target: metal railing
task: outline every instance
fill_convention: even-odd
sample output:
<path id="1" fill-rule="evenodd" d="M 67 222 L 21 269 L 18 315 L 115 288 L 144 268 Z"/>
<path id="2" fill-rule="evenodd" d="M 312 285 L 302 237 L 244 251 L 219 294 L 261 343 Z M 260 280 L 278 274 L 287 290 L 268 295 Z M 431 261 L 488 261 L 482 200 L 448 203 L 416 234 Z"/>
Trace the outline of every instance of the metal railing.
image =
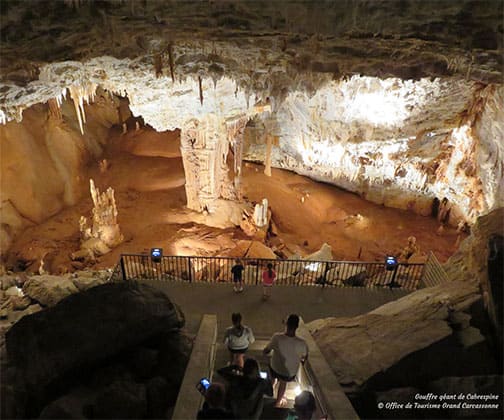
<path id="1" fill-rule="evenodd" d="M 424 272 L 422 277 L 422 281 L 420 287 L 430 287 L 435 286 L 448 281 L 448 277 L 445 270 L 432 252 L 430 252 L 424 268 Z"/>
<path id="2" fill-rule="evenodd" d="M 386 270 L 384 263 L 372 262 L 284 260 L 246 258 L 239 259 L 244 267 L 242 276 L 244 285 L 257 285 L 262 283 L 262 274 L 268 263 L 272 264 L 276 274 L 275 285 L 303 286 L 308 285 L 350 287 L 398 287 L 409 290 L 415 290 L 419 287 L 422 276 L 424 264 L 413 264 L 399 263 L 393 271 Z M 235 263 L 235 257 L 163 256 L 156 263 L 149 255 L 141 254 L 122 254 L 119 262 L 120 272 L 123 280 L 143 279 L 213 283 L 232 282 L 231 268 Z"/>

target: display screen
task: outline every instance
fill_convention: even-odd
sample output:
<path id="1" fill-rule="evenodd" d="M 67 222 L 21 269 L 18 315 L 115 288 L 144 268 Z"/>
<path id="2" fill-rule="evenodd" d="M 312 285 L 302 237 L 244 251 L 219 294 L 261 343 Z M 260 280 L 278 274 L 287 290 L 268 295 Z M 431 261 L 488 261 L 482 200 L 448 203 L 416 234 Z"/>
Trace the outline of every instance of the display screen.
<path id="1" fill-rule="evenodd" d="M 208 379 L 204 378 L 200 380 L 201 385 L 205 388 L 205 390 L 209 388 L 210 384 L 210 381 Z"/>
<path id="2" fill-rule="evenodd" d="M 397 265 L 397 258 L 393 256 L 387 256 L 385 262 L 387 271 L 388 270 L 393 270 Z"/>

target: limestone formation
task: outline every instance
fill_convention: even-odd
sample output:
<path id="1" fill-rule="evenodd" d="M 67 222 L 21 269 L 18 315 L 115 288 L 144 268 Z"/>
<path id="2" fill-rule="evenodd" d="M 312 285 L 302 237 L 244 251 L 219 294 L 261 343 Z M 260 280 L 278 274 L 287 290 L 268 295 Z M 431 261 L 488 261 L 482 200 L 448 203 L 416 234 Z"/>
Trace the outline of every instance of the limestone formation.
<path id="1" fill-rule="evenodd" d="M 477 217 L 503 205 L 503 153 L 500 141 L 503 130 L 502 43 L 502 2 L 496 1 L 424 2 L 409 0 L 376 4 L 367 1 L 337 2 L 264 2 L 197 2 L 192 9 L 183 2 L 171 4 L 158 0 L 141 3 L 109 1 L 94 2 L 49 0 L 42 11 L 25 2 L 11 2 L 4 12 L 0 100 L 2 160 L 21 162 L 24 173 L 20 181 L 18 173 L 2 169 L 2 220 L 8 215 L 7 227 L 2 221 L 0 240 L 2 251 L 11 244 L 14 236 L 30 223 L 38 223 L 74 202 L 79 195 L 77 163 L 99 158 L 102 146 L 90 140 L 95 130 L 90 125 L 91 102 L 104 93 L 128 98 L 136 130 L 141 119 L 158 131 L 181 129 L 188 208 L 212 213 L 212 202 L 217 198 L 240 199 L 241 159 L 265 162 L 265 172 L 270 175 L 272 167 L 283 168 L 357 192 L 370 201 L 429 215 L 433 199 L 446 197 L 452 205 L 448 223 L 474 223 Z M 48 103 L 47 137 L 33 140 L 45 144 L 39 148 L 26 139 L 32 136 L 13 122 L 30 120 L 34 105 Z M 45 184 L 13 191 L 9 184 L 27 186 L 44 170 Z M 261 128 L 252 136 L 248 136 L 246 126 L 250 122 Z M 256 136 L 261 141 L 245 145 L 247 138 Z M 71 116 L 64 100 L 74 102 Z M 68 133 L 78 127 L 78 132 L 67 141 Z M 44 49 L 32 39 L 41 39 Z"/>
<path id="2" fill-rule="evenodd" d="M 471 304 L 481 298 L 478 286 L 475 282 L 452 281 L 435 287 L 423 289 L 412 293 L 398 300 L 386 304 L 366 314 L 351 318 L 330 318 L 314 321 L 308 325 L 323 354 L 341 383 L 350 386 L 360 386 L 378 372 L 384 371 L 408 355 L 424 348 L 452 334 L 450 318 L 454 314 L 468 309 Z"/>
<path id="3" fill-rule="evenodd" d="M 499 312 L 502 314 L 502 297 L 498 295 L 501 288 L 502 279 L 498 271 L 498 267 L 502 267 L 502 260 L 498 261 L 498 254 L 502 255 L 502 237 L 504 230 L 504 208 L 500 208 L 487 215 L 480 217 L 471 229 L 471 235 L 462 242 L 459 249 L 445 264 L 444 268 L 450 280 L 460 280 L 468 282 L 477 280 L 482 290 L 483 299 L 491 321 L 502 345 L 502 315 L 499 316 Z M 489 268 L 493 260 L 497 267 Z"/>
<path id="4" fill-rule="evenodd" d="M 2 352 L 2 418 L 86 418 L 90 416 L 106 417 L 137 418 L 143 417 L 156 418 L 162 417 L 170 405 L 174 404 L 191 350 L 191 338 L 179 332 L 184 323 L 183 314 L 164 294 L 146 285 L 121 282 L 95 287 L 72 296 L 55 306 L 22 319 L 9 329 L 6 335 L 7 353 Z"/>
<path id="5" fill-rule="evenodd" d="M 117 210 L 114 195 L 114 191 L 110 186 L 105 193 L 100 193 L 99 189 L 95 187 L 94 181 L 90 178 L 90 190 L 94 206 L 92 222 L 91 226 L 88 226 L 88 220 L 82 215 L 79 222 L 79 227 L 81 234 L 81 250 L 71 254 L 72 259 L 92 259 L 96 256 L 103 255 L 109 252 L 111 248 L 115 247 L 121 243 L 123 239 L 117 220 Z"/>
<path id="6" fill-rule="evenodd" d="M 229 120 L 223 120 L 214 115 L 209 115 L 203 119 L 190 121 L 184 124 L 181 133 L 181 149 L 186 179 L 186 192 L 188 208 L 198 211 L 214 212 L 213 205 L 214 201 L 220 198 L 232 200 L 241 198 L 241 175 L 243 131 L 248 118 L 245 114 Z M 228 153 L 232 150 L 234 157 L 232 167 L 228 164 Z M 230 176 L 232 172 L 234 179 Z"/>
<path id="7" fill-rule="evenodd" d="M 268 223 L 268 202 L 267 198 L 264 198 L 261 203 L 256 204 L 254 208 L 253 221 L 256 226 L 260 228 L 265 227 Z"/>

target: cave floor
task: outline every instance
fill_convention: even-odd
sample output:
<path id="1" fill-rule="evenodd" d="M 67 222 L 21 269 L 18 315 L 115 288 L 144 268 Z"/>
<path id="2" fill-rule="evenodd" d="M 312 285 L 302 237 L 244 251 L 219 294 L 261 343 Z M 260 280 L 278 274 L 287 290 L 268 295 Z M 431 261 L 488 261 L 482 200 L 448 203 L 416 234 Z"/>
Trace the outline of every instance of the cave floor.
<path id="1" fill-rule="evenodd" d="M 185 208 L 184 176 L 178 131 L 158 133 L 146 127 L 136 131 L 131 131 L 123 136 L 117 128 L 112 128 L 104 156 L 110 167 L 104 172 L 100 171 L 98 162 L 92 162 L 82 180 L 83 198 L 75 205 L 65 209 L 39 225 L 28 228 L 18 236 L 8 255 L 7 266 L 16 266 L 16 261 L 25 261 L 28 271 L 37 271 L 43 258 L 45 271 L 60 273 L 84 268 L 83 263 L 70 261 L 69 254 L 79 249 L 79 219 L 81 215 L 91 218 L 92 201 L 89 192 L 89 178 L 93 178 L 97 187 L 102 191 L 109 187 L 114 188 L 118 214 L 118 221 L 125 240 L 122 244 L 87 267 L 98 269 L 114 267 L 121 253 L 139 253 L 147 251 L 152 247 L 162 247 L 165 254 L 200 255 L 229 255 L 241 240 L 248 239 L 239 228 L 220 229 L 201 224 L 201 216 Z M 291 253 L 306 255 L 317 250 L 325 241 L 331 246 L 335 260 L 383 261 L 385 254 L 398 254 L 406 244 L 408 236 L 415 236 L 421 252 L 418 256 L 421 262 L 430 250 L 443 262 L 455 251 L 457 231 L 450 227 L 440 236 L 436 234 L 439 224 L 434 218 L 420 216 L 409 212 L 377 205 L 331 185 L 320 183 L 284 170 L 273 169 L 271 178 L 264 175 L 262 165 L 245 162 L 243 170 L 243 193 L 248 200 L 258 202 L 267 196 L 272 212 L 272 217 L 278 229 L 278 236 L 271 239 L 270 245 L 282 244 Z"/>

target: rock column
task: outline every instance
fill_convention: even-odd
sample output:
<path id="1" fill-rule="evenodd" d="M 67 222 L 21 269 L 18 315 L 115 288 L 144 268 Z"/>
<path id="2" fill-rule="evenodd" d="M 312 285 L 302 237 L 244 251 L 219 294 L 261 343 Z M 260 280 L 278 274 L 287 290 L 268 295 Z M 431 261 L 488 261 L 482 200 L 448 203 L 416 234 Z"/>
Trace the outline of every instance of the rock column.
<path id="1" fill-rule="evenodd" d="M 181 150 L 186 180 L 187 207 L 193 210 L 200 211 L 206 210 L 211 212 L 213 201 L 220 198 L 231 200 L 240 199 L 241 162 L 243 133 L 247 120 L 245 116 L 228 120 L 223 120 L 214 115 L 207 115 L 203 120 L 189 120 L 181 130 Z M 231 146 L 235 156 L 234 163 L 234 182 L 230 177 L 227 159 Z"/>

